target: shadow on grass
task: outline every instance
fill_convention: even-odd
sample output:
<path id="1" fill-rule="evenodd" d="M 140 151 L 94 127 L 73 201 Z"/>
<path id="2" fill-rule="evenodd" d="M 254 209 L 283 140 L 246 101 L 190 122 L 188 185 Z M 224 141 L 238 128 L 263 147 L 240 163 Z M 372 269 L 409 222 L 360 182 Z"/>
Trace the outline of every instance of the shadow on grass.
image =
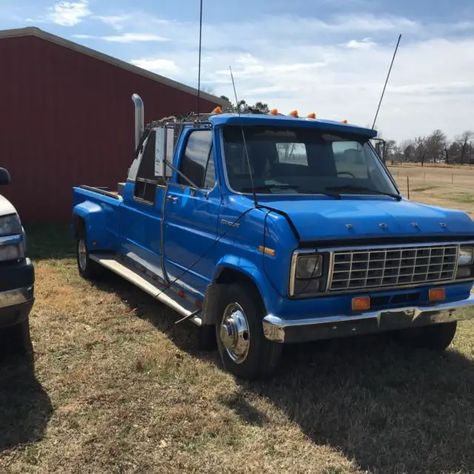
<path id="1" fill-rule="evenodd" d="M 474 465 L 474 451 L 471 446 L 474 435 L 474 363 L 453 350 L 440 354 L 422 350 L 409 350 L 398 345 L 387 335 L 351 338 L 285 347 L 281 368 L 273 380 L 250 382 L 237 380 L 239 391 L 221 402 L 238 414 L 244 423 L 271 427 L 267 416 L 251 404 L 249 392 L 255 393 L 269 401 L 293 422 L 297 423 L 310 440 L 317 445 L 328 445 L 341 452 L 363 469 L 378 473 L 401 472 L 472 472 Z M 180 316 L 113 274 L 104 282 L 96 284 L 101 289 L 119 294 L 138 317 L 149 320 L 156 328 L 164 333 L 181 349 L 195 356 L 220 365 L 217 352 L 208 353 L 197 350 L 197 330 L 191 323 L 173 324 Z"/>
<path id="2" fill-rule="evenodd" d="M 38 441 L 43 437 L 46 427 L 53 410 L 51 402 L 47 393 L 35 377 L 33 362 L 26 357 L 0 355 L 0 452 L 18 445 Z"/>
<path id="3" fill-rule="evenodd" d="M 74 258 L 75 254 L 75 242 L 73 238 L 70 225 L 66 224 L 40 224 L 36 225 L 30 225 L 25 228 L 27 238 L 28 256 L 34 260 Z"/>

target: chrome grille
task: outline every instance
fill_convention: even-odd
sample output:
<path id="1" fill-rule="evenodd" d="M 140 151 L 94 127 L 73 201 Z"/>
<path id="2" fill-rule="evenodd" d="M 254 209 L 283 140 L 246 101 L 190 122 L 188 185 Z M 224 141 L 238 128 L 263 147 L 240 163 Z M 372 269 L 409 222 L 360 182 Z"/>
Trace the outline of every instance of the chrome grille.
<path id="1" fill-rule="evenodd" d="M 406 286 L 422 284 L 426 282 L 448 281 L 454 279 L 457 265 L 458 245 L 426 247 L 390 247 L 365 250 L 335 251 L 333 255 L 330 281 L 329 286 L 329 291 L 338 291 L 351 289 Z"/>

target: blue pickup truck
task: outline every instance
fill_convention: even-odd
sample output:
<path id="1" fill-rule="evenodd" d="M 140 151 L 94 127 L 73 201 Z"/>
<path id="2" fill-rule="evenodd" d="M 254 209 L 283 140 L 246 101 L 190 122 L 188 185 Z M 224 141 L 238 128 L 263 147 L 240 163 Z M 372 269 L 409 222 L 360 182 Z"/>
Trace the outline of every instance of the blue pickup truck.
<path id="1" fill-rule="evenodd" d="M 143 126 L 140 99 L 135 95 L 137 150 L 125 183 L 119 183 L 117 191 L 87 186 L 74 187 L 73 214 L 79 272 L 86 278 L 96 278 L 105 268 L 116 272 L 199 326 L 201 345 L 210 347 L 216 343 L 225 368 L 241 378 L 265 377 L 273 373 L 281 356 L 283 344 L 389 331 L 408 344 L 443 351 L 453 339 L 458 319 L 474 316 L 474 312 L 457 310 L 474 305 L 471 289 L 474 281 L 474 222 L 464 213 L 409 201 L 400 194 L 396 184 L 371 143 L 377 132 L 345 123 L 277 114 L 215 113 L 182 121 L 169 118 Z"/>

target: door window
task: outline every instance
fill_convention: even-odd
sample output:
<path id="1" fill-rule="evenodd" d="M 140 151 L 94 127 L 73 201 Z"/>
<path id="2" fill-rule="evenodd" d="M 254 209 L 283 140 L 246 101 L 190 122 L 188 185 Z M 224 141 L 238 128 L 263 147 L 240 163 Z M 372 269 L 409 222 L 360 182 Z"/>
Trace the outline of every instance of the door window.
<path id="1" fill-rule="evenodd" d="M 209 130 L 199 130 L 191 132 L 189 136 L 184 154 L 181 160 L 179 169 L 182 175 L 178 174 L 178 183 L 190 187 L 190 183 L 181 175 L 185 176 L 199 188 L 204 189 L 211 189 L 215 183 L 215 170 L 214 161 L 212 155 L 212 132 Z"/>

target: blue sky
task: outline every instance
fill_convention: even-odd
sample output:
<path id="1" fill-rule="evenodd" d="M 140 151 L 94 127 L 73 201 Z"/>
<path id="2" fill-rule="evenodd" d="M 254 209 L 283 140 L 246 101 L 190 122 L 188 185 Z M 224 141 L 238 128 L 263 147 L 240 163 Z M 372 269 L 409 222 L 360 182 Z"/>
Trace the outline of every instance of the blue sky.
<path id="1" fill-rule="evenodd" d="M 303 114 L 315 111 L 320 118 L 345 119 L 364 126 L 371 123 L 398 33 L 404 36 L 377 126 L 384 137 L 400 140 L 429 133 L 439 127 L 452 137 L 474 127 L 474 2 L 465 0 L 440 1 L 303 0 L 204 0 L 203 59 L 202 77 L 204 90 L 233 97 L 227 66 L 232 65 L 239 96 L 250 102 L 261 100 L 285 112 L 296 108 Z M 35 26 L 190 85 L 196 86 L 199 0 L 143 0 L 139 2 L 91 0 L 49 1 L 0 1 L 0 25 L 2 29 Z"/>

